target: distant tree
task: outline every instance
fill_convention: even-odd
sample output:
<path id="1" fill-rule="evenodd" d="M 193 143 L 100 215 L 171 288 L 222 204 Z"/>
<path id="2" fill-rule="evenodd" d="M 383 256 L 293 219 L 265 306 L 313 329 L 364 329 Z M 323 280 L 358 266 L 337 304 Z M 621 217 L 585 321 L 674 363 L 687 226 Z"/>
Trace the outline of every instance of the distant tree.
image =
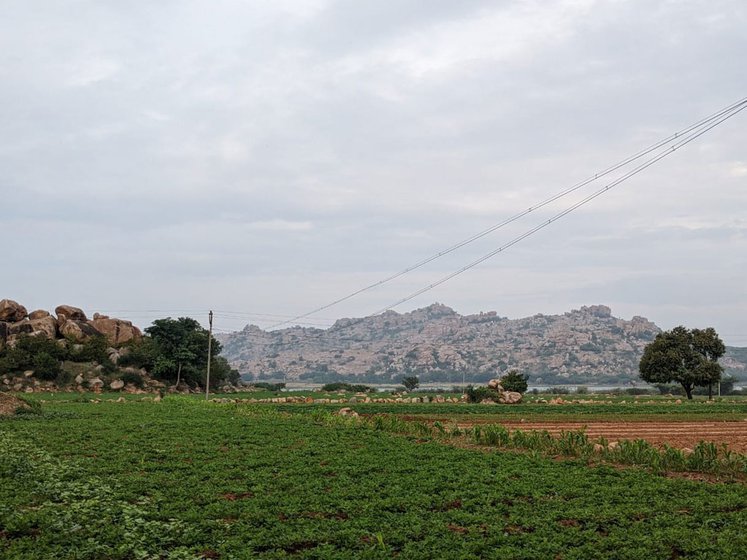
<path id="1" fill-rule="evenodd" d="M 410 376 L 402 378 L 401 384 L 405 387 L 407 391 L 411 391 L 419 387 L 419 378 L 416 376 Z"/>
<path id="2" fill-rule="evenodd" d="M 658 334 L 653 342 L 647 345 L 639 364 L 640 378 L 650 383 L 666 383 L 677 382 L 682 386 L 688 399 L 692 399 L 694 386 L 709 387 L 720 380 L 723 369 L 717 360 L 725 353 L 725 346 L 713 328 L 690 330 L 680 325 L 671 330 Z"/>
<path id="3" fill-rule="evenodd" d="M 500 378 L 501 385 L 506 391 L 510 391 L 522 393 L 525 393 L 528 387 L 528 375 L 523 375 L 518 372 L 518 370 L 512 370 Z"/>

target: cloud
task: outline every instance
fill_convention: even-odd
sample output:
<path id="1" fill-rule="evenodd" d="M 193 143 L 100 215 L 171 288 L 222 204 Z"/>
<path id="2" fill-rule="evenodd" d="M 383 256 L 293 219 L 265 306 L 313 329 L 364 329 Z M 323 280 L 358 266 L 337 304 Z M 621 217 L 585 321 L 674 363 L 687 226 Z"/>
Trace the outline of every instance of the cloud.
<path id="1" fill-rule="evenodd" d="M 476 0 L 390 3 L 311 0 L 189 2 L 154 3 L 80 2 L 74 7 L 13 2 L 0 23 L 0 192 L 9 276 L 2 295 L 53 308 L 61 300 L 87 307 L 137 307 L 209 308 L 217 299 L 225 308 L 252 309 L 259 300 L 267 313 L 297 314 L 390 274 L 502 221 L 744 95 L 741 58 L 733 55 L 746 49 L 747 6 L 736 0 L 673 3 L 577 1 L 498 3 Z M 743 113 L 702 139 L 476 269 L 412 302 L 412 306 L 438 299 L 464 312 L 494 309 L 511 316 L 560 311 L 586 303 L 611 303 L 629 315 L 646 314 L 663 324 L 706 322 L 738 334 L 744 310 L 723 302 L 743 300 L 738 278 L 747 270 L 743 210 L 746 206 Z M 353 316 L 371 312 L 483 255 L 546 220 L 592 190 L 584 190 L 429 265 L 411 276 L 350 301 L 338 313 Z M 676 302 L 697 289 L 692 308 Z M 707 291 L 709 277 L 719 293 Z"/>

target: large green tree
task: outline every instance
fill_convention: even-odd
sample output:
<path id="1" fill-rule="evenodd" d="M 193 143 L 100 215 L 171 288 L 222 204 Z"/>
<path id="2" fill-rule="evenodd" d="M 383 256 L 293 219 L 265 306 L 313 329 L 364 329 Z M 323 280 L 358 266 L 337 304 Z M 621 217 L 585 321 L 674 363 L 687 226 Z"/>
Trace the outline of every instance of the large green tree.
<path id="1" fill-rule="evenodd" d="M 668 331 L 658 334 L 653 342 L 647 345 L 639 365 L 640 378 L 650 383 L 680 383 L 685 391 L 688 399 L 692 399 L 692 391 L 695 386 L 710 387 L 720 380 L 723 369 L 717 360 L 725 353 L 725 345 L 713 328 L 689 330 L 681 325 Z"/>
<path id="2" fill-rule="evenodd" d="M 159 378 L 177 383 L 182 380 L 188 383 L 198 383 L 204 386 L 207 362 L 209 331 L 204 328 L 194 318 L 182 317 L 175 320 L 170 318 L 155 320 L 151 326 L 144 329 L 150 340 L 149 347 L 150 360 L 149 368 Z M 214 386 L 225 381 L 237 382 L 238 373 L 230 368 L 226 360 L 218 355 L 222 348 L 220 343 L 212 337 L 211 385 Z"/>

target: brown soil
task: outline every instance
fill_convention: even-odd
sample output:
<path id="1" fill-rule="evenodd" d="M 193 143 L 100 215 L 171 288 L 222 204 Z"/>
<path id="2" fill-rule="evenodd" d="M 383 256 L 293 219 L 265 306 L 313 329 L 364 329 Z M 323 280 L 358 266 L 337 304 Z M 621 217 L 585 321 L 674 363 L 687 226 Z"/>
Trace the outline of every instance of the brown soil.
<path id="1" fill-rule="evenodd" d="M 0 392 L 0 416 L 10 416 L 14 414 L 18 408 L 31 408 L 26 403 L 10 394 Z"/>
<path id="2" fill-rule="evenodd" d="M 502 425 L 511 430 L 519 429 L 523 431 L 545 430 L 554 435 L 558 434 L 562 431 L 584 431 L 592 440 L 603 437 L 609 441 L 643 439 L 654 445 L 667 445 L 677 448 L 692 448 L 700 441 L 705 441 L 726 444 L 730 450 L 747 454 L 747 421 L 703 421 L 701 422 L 531 422 L 501 422 Z M 460 427 L 466 427 L 473 424 L 459 422 Z"/>

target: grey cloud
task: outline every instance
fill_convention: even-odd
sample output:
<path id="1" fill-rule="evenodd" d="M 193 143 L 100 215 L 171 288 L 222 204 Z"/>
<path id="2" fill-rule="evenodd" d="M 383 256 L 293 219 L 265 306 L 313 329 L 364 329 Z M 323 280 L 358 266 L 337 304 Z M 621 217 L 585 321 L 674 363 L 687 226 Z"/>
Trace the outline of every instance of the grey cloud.
<path id="1" fill-rule="evenodd" d="M 76 3 L 71 7 L 47 3 L 13 3 L 0 25 L 0 192 L 5 230 L 10 231 L 9 268 L 16 272 L 2 297 L 110 308 L 128 298 L 127 308 L 152 306 L 252 308 L 258 299 L 266 312 L 296 314 L 385 276 L 497 222 L 744 95 L 740 79 L 747 9 L 738 1 L 671 3 L 534 2 L 525 4 L 480 2 L 226 2 Z M 739 279 L 746 270 L 743 210 L 745 206 L 744 114 L 698 143 L 484 265 L 412 303 L 425 304 L 437 299 L 466 312 L 495 308 L 507 316 L 557 311 L 587 303 L 616 303 L 628 314 L 647 314 L 663 324 L 688 323 L 688 309 L 675 304 L 697 290 L 692 320 L 706 320 L 710 300 L 715 324 L 736 325 L 744 310 L 724 303 L 744 299 Z M 366 314 L 486 253 L 564 207 L 558 204 L 395 283 L 326 313 Z M 719 279 L 717 295 L 703 289 L 710 274 Z"/>

